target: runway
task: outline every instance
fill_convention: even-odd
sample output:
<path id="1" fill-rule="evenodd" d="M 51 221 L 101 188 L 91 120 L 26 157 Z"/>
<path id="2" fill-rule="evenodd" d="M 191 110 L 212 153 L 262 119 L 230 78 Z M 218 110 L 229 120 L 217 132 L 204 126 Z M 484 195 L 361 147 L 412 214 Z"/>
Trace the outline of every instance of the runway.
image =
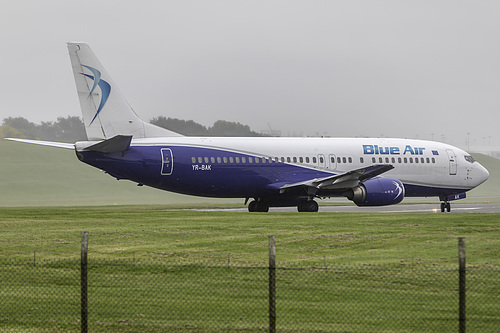
<path id="1" fill-rule="evenodd" d="M 450 214 L 440 212 L 440 203 L 438 200 L 435 204 L 423 203 L 414 203 L 385 206 L 371 207 L 359 207 L 354 205 L 336 206 L 320 205 L 319 209 L 319 213 L 345 212 L 352 213 L 429 213 Z M 490 202 L 486 201 L 481 203 L 466 203 L 452 202 L 450 213 L 500 213 L 500 202 Z M 247 207 L 243 208 L 221 209 L 193 209 L 197 211 L 217 211 L 240 212 L 248 212 Z M 297 207 L 271 207 L 268 213 L 279 212 L 297 212 Z"/>

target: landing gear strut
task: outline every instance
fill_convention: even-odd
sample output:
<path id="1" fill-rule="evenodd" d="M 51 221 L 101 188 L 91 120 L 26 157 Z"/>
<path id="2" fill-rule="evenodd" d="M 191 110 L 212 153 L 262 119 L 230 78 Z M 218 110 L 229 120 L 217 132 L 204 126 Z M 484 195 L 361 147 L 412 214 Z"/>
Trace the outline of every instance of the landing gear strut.
<path id="1" fill-rule="evenodd" d="M 441 212 L 445 212 L 445 210 L 448 212 L 452 211 L 451 210 L 451 206 L 450 202 L 444 201 L 446 202 L 442 202 L 440 208 L 441 206 Z"/>

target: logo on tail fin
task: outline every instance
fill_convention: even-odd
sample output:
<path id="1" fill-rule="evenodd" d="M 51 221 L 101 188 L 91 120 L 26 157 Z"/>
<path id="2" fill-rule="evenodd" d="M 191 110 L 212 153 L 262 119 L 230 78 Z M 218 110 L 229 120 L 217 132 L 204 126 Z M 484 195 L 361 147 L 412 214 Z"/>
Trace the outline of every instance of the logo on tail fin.
<path id="1" fill-rule="evenodd" d="M 101 91 L 101 100 L 96 113 L 93 118 L 89 125 L 90 126 L 96 118 L 103 108 L 107 101 L 111 91 L 111 87 L 109 83 L 101 79 L 101 72 L 93 67 L 82 65 L 84 67 L 90 70 L 93 75 L 82 73 L 81 74 L 89 78 L 94 81 L 93 85 L 90 91 L 89 96 L 90 97 L 94 91 L 96 87 L 99 87 Z"/>

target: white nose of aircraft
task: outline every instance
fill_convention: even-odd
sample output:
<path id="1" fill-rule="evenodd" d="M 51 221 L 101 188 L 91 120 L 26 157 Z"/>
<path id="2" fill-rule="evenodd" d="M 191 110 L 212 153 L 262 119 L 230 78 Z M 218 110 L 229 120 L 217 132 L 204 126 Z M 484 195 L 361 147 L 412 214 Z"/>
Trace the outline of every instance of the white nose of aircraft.
<path id="1" fill-rule="evenodd" d="M 489 177 L 489 173 L 487 169 L 480 164 L 481 163 L 476 162 L 474 167 L 474 171 L 476 183 L 475 182 L 474 186 L 477 186 L 481 184 L 486 181 Z"/>

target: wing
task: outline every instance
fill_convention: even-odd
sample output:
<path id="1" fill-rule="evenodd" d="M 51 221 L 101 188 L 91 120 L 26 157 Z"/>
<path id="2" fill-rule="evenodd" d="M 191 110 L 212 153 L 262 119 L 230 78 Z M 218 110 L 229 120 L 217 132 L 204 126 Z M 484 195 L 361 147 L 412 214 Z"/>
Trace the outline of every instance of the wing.
<path id="1" fill-rule="evenodd" d="M 308 193 L 313 194 L 320 190 L 332 191 L 346 189 L 355 187 L 365 180 L 375 177 L 394 168 L 392 165 L 374 165 L 353 170 L 340 174 L 317 179 L 313 179 L 295 183 L 289 184 L 278 183 L 269 185 L 268 188 L 272 188 L 279 189 L 280 193 L 284 193 L 289 190 L 297 189 L 301 188 L 305 189 Z"/>

